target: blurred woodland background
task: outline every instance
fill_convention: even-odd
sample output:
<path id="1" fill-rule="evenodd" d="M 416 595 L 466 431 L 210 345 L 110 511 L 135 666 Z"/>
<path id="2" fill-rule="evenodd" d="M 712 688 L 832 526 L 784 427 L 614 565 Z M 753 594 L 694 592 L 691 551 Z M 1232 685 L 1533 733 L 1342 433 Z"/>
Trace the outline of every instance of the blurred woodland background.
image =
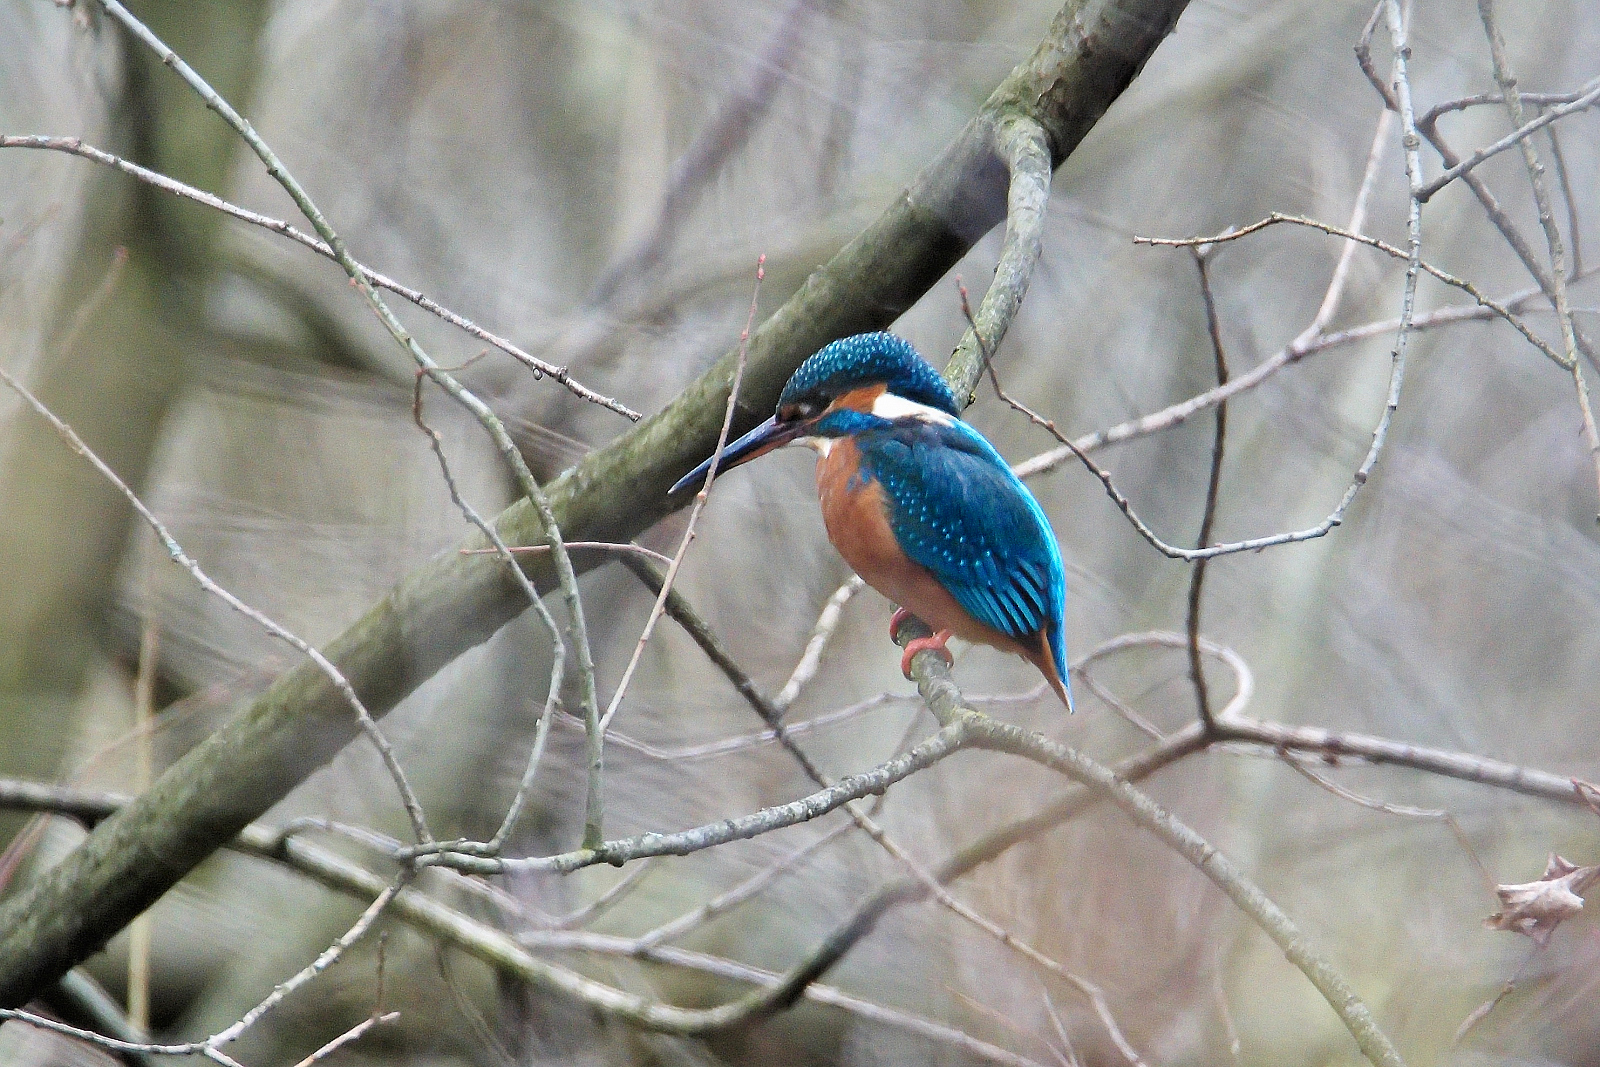
<path id="1" fill-rule="evenodd" d="M 869 223 L 952 138 L 1051 25 L 1056 0 L 193 0 L 131 7 L 249 120 L 303 183 L 358 257 L 638 412 L 654 413 L 739 342 L 761 253 L 758 322 Z M 317 646 L 333 640 L 399 580 L 471 533 L 413 416 L 414 368 L 335 265 L 282 238 L 78 157 L 0 150 L 0 364 L 82 435 L 221 585 Z M 480 1064 L 1351 1063 L 1361 1054 L 1314 987 L 1207 879 L 1107 804 L 1039 833 L 951 884 L 955 897 L 1052 962 L 1040 963 L 933 901 L 895 908 L 789 1012 L 702 1038 L 654 1034 L 388 919 L 228 1048 L 242 1064 L 292 1064 L 376 1010 L 398 1011 L 327 1063 Z M 1247 716 L 1489 757 L 1555 777 L 1600 778 L 1600 741 L 1590 731 L 1600 686 L 1600 500 L 1572 377 L 1503 321 L 1434 314 L 1475 300 L 1423 276 L 1403 395 L 1373 477 L 1329 536 L 1211 561 L 1199 629 L 1248 667 Z M 1363 230 L 1405 251 L 1408 189 L 1399 125 L 1356 62 L 1370 4 L 1194 0 L 1141 74 L 1054 176 L 1038 272 L 994 363 L 1005 389 L 1072 436 L 1105 429 L 1206 392 L 1217 377 L 1194 254 L 1132 238 L 1214 235 L 1281 211 L 1347 227 L 1371 163 Z M 1600 1063 L 1600 930 L 1585 912 L 1535 939 L 1484 927 L 1498 884 L 1535 882 L 1551 854 L 1600 863 L 1600 815 L 1581 804 L 1405 766 L 1317 755 L 1303 774 L 1269 745 L 1228 742 L 1181 759 L 1142 786 L 1251 874 L 1350 981 L 1410 1063 Z M 0 396 L 0 775 L 130 795 L 257 696 L 300 656 L 175 568 L 123 496 L 8 389 Z M 489 894 L 435 871 L 417 886 L 563 966 L 652 1001 L 708 1007 L 751 988 L 728 961 L 776 972 L 793 965 L 903 866 L 837 813 L 679 859 L 495 877 Z M 1388 322 L 1295 359 L 1229 403 L 1214 543 L 1315 526 L 1346 492 L 1385 404 L 1406 262 L 1303 227 L 1280 224 L 1206 253 L 1220 336 L 1236 378 L 1284 351 L 1312 322 L 1348 246 L 1343 297 L 1321 335 Z M 256 211 L 301 224 L 294 205 L 236 134 L 96 4 L 0 0 L 0 134 L 70 136 Z M 106 990 L 162 1041 L 196 1041 L 229 1025 L 352 925 L 363 905 L 260 858 L 219 851 L 86 966 Z M 606 749 L 607 836 L 678 830 L 794 799 L 816 788 L 680 626 L 663 619 L 620 706 Z M 819 522 L 809 454 L 794 450 L 718 479 L 676 583 L 764 692 L 782 690 L 846 571 Z M 425 682 L 382 723 L 438 836 L 493 834 L 524 771 L 550 677 L 550 637 L 529 612 Z M 954 676 L 978 707 L 1114 763 L 1196 721 L 1196 694 L 1181 641 L 1132 644 L 1093 660 L 1070 719 L 1026 665 L 987 649 L 959 650 Z M 1095 477 L 1070 457 L 1029 481 L 1055 525 L 1069 572 L 1068 646 L 1075 660 L 1122 635 L 1186 629 L 1194 564 L 1163 557 L 1135 531 Z M 890 605 L 871 589 L 852 596 L 785 720 L 825 774 L 869 768 L 936 729 L 884 635 Z M 406 327 L 502 418 L 543 480 L 629 429 L 629 419 L 561 387 L 397 298 Z M 901 781 L 869 807 L 892 838 L 928 866 L 1065 791 L 1060 776 L 1007 756 L 961 755 Z M 1206 503 L 1215 411 L 1093 453 L 1148 524 L 1172 544 L 1194 545 Z M 1562 323 L 1480 200 L 1458 179 L 1424 205 L 1422 258 L 1508 303 L 1560 354 Z M 1584 110 L 1538 134 L 1577 330 L 1600 331 L 1588 254 L 1600 248 L 1600 119 Z M 1579 94 L 1600 72 L 1600 9 L 1590 0 L 1506 0 L 1495 10 L 1524 92 Z M 1416 111 L 1497 89 L 1480 12 L 1473 0 L 1422 0 L 1409 12 Z M 573 850 L 584 824 L 584 733 L 573 667 L 510 856 Z M 410 828 L 374 746 L 359 739 L 264 817 L 269 826 L 312 815 L 406 839 Z M 580 579 L 603 708 L 632 654 L 655 595 L 616 561 Z M 521 494 L 474 418 L 425 382 L 424 407 L 467 501 L 491 517 Z M 71 818 L 0 814 L 8 894 L 69 853 L 86 834 Z M 1512 147 L 1474 170 L 1547 269 L 1551 263 L 1522 154 Z M 940 366 L 968 325 L 949 276 L 892 326 Z M 1015 463 L 1058 446 L 983 385 L 967 416 Z M 13 1021 L 0 1028 L 0 1063 L 100 1063 L 111 1054 Z M 1437 128 L 1463 157 L 1514 129 L 1498 102 L 1444 114 Z M 658 929 L 803 850 L 744 903 L 662 934 Z M 1001 250 L 996 228 L 956 268 L 978 300 Z M 1215 657 L 1205 667 L 1217 707 L 1237 697 L 1242 676 Z M 318 842 L 391 878 L 376 850 L 324 833 Z M 670 554 L 686 525 L 681 512 L 639 539 Z M 1392 55 L 1379 17 L 1372 60 L 1387 75 Z M 684 952 L 647 960 L 639 938 Z M 1426 177 L 1446 169 L 1425 143 Z"/>

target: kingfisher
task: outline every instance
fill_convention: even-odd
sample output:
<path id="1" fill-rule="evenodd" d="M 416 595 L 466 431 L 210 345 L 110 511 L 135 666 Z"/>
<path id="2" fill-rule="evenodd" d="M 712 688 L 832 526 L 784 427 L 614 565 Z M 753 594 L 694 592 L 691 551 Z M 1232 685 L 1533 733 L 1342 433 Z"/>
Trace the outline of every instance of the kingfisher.
<path id="1" fill-rule="evenodd" d="M 726 447 L 717 466 L 723 472 L 791 442 L 806 445 L 818 454 L 816 476 L 822 515 L 829 539 L 855 573 L 898 606 L 889 629 L 893 640 L 907 616 L 916 615 L 936 632 L 906 644 L 900 667 L 908 679 L 914 655 L 931 649 L 951 663 L 946 643 L 952 635 L 1016 654 L 1034 664 L 1069 710 L 1073 709 L 1064 640 L 1065 579 L 1058 544 L 1043 509 L 991 444 L 960 417 L 961 409 L 945 379 L 904 339 L 884 331 L 837 339 L 804 360 L 782 390 L 774 416 Z M 671 492 L 702 482 L 710 466 L 710 458 L 679 480 Z"/>

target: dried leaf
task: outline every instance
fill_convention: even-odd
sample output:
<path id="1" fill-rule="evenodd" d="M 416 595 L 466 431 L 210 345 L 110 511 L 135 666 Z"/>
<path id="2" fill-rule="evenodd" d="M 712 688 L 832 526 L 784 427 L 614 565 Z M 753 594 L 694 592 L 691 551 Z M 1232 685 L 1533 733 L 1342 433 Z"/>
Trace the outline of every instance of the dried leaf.
<path id="1" fill-rule="evenodd" d="M 1495 887 L 1503 908 L 1483 922 L 1488 928 L 1525 934 L 1542 948 L 1561 922 L 1582 910 L 1584 902 L 1582 894 L 1600 874 L 1600 866 L 1579 867 L 1552 852 L 1543 876 L 1534 882 L 1518 884 L 1505 884 Z"/>
<path id="2" fill-rule="evenodd" d="M 1590 782 L 1573 777 L 1572 782 L 1575 791 L 1579 797 L 1591 811 L 1600 816 L 1600 787 Z"/>

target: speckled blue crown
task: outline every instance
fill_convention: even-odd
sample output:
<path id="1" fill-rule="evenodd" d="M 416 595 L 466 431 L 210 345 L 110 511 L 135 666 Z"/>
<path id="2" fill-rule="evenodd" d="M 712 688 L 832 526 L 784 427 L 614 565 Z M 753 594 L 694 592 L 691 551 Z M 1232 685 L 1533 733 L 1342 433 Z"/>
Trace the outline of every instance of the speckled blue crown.
<path id="1" fill-rule="evenodd" d="M 783 390 L 779 400 L 779 408 L 813 398 L 833 399 L 863 385 L 882 382 L 893 394 L 960 416 L 960 409 L 953 393 L 940 374 L 904 339 L 885 331 L 855 335 L 832 342 L 805 360 L 796 370 Z"/>

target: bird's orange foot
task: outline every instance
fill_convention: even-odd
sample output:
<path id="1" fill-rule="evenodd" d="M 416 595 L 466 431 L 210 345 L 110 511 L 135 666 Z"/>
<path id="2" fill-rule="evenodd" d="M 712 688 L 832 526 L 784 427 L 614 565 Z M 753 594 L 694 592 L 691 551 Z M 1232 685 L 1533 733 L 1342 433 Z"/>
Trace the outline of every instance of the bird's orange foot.
<path id="1" fill-rule="evenodd" d="M 912 680 L 911 663 L 915 656 L 924 651 L 936 651 L 944 661 L 947 667 L 953 664 L 953 657 L 946 647 L 946 643 L 952 635 L 952 631 L 947 629 L 939 631 L 930 637 L 918 638 L 909 641 L 905 647 L 901 662 L 902 673 L 906 679 Z"/>

